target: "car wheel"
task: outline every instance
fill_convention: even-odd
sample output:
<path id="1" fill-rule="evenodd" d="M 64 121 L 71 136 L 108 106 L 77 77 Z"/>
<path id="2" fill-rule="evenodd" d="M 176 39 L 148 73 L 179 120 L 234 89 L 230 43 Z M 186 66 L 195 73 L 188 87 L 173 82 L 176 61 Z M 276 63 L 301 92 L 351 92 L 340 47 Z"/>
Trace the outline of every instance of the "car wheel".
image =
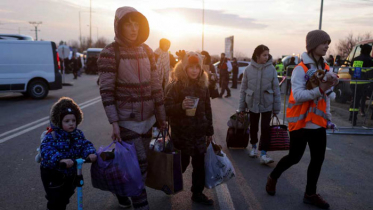
<path id="1" fill-rule="evenodd" d="M 37 99 L 41 99 L 45 98 L 48 94 L 49 90 L 47 85 L 44 81 L 40 80 L 34 80 L 36 81 L 32 81 L 28 86 L 28 93 L 32 98 Z"/>

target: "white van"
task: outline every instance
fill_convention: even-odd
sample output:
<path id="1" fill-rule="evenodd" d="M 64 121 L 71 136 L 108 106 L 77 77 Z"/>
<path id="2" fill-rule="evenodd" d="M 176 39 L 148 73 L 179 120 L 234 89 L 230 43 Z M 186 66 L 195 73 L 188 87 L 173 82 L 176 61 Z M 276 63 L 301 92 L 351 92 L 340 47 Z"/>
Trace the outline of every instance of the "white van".
<path id="1" fill-rule="evenodd" d="M 59 69 L 56 50 L 56 45 L 54 42 L 46 41 L 0 41 L 0 92 L 19 92 L 25 95 L 28 95 L 35 99 L 40 99 L 45 98 L 48 94 L 49 90 L 56 90 L 62 88 L 62 78 Z"/>

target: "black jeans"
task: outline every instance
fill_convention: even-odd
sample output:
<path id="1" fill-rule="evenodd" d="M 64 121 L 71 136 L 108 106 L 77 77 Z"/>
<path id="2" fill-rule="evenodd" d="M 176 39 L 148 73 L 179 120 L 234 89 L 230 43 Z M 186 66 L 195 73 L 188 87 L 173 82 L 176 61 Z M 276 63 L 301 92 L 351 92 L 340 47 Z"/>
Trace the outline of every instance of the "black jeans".
<path id="1" fill-rule="evenodd" d="M 182 168 L 182 172 L 183 174 L 186 170 L 190 162 L 190 158 L 192 158 L 192 165 L 193 169 L 192 176 L 192 186 L 191 191 L 194 193 L 202 193 L 204 189 L 205 183 L 205 168 L 204 164 L 205 154 L 195 153 L 197 154 L 193 156 L 182 154 L 181 157 Z"/>
<path id="2" fill-rule="evenodd" d="M 261 138 L 260 136 L 261 145 L 264 151 L 268 151 L 265 149 L 269 147 L 268 146 L 270 139 L 270 123 L 272 114 L 271 110 L 270 112 L 256 113 L 250 112 L 250 134 L 251 138 L 250 143 L 253 145 L 258 143 L 258 139 L 259 121 L 261 115 Z"/>
<path id="3" fill-rule="evenodd" d="M 228 86 L 229 84 L 229 76 L 225 76 L 221 78 L 221 91 L 220 95 L 223 96 L 225 92 L 226 89 L 227 91 L 227 95 L 231 95 L 231 92 Z"/>
<path id="4" fill-rule="evenodd" d="M 65 210 L 70 198 L 74 193 L 76 186 L 74 182 L 76 175 L 71 176 L 67 176 L 62 173 L 55 170 L 41 168 L 41 177 L 46 194 L 46 199 L 48 200 L 47 207 L 50 210 Z"/>
<path id="5" fill-rule="evenodd" d="M 293 165 L 298 163 L 301 159 L 308 143 L 310 150 L 311 160 L 308 168 L 307 175 L 307 183 L 306 192 L 309 196 L 316 193 L 317 184 L 323 162 L 324 161 L 326 146 L 326 132 L 325 128 L 320 128 L 318 129 L 302 129 L 290 132 L 290 147 L 289 154 L 281 159 L 274 170 L 272 172 L 270 176 L 274 179 L 278 179 L 284 171 L 285 171 Z"/>
<path id="6" fill-rule="evenodd" d="M 231 88 L 237 88 L 238 76 L 238 74 L 233 73 L 232 76 L 232 84 Z"/>

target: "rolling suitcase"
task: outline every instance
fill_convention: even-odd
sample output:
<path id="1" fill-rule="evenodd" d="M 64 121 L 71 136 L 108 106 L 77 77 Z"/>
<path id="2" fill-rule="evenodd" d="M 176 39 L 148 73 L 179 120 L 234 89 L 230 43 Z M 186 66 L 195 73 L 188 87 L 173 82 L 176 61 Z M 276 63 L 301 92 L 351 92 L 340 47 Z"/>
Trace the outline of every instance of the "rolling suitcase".
<path id="1" fill-rule="evenodd" d="M 231 116 L 230 120 L 228 122 L 228 127 L 226 140 L 227 146 L 228 149 L 232 147 L 241 148 L 247 148 L 249 141 L 249 132 L 250 134 L 249 125 L 249 116 L 248 112 L 244 117 L 239 117 L 239 113 L 237 112 L 236 114 Z"/>

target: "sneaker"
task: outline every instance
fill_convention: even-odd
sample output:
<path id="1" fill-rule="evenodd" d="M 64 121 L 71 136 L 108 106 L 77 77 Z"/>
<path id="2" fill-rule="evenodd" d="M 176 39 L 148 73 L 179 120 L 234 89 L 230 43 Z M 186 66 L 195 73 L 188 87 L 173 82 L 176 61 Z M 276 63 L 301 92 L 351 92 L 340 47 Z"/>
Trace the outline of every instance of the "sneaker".
<path id="1" fill-rule="evenodd" d="M 257 148 L 252 148 L 249 154 L 249 157 L 256 158 L 257 156 Z"/>
<path id="2" fill-rule="evenodd" d="M 276 188 L 277 180 L 271 178 L 270 175 L 269 175 L 267 179 L 266 190 L 266 191 L 269 195 L 274 196 L 276 192 Z"/>
<path id="3" fill-rule="evenodd" d="M 264 155 L 260 157 L 260 163 L 266 165 L 274 162 L 272 158 L 271 159 L 268 155 Z"/>
<path id="4" fill-rule="evenodd" d="M 117 196 L 119 203 L 119 207 L 122 208 L 131 208 L 132 206 L 130 199 L 127 197 L 121 197 Z"/>
<path id="5" fill-rule="evenodd" d="M 205 205 L 209 205 L 210 206 L 214 204 L 213 200 L 208 198 L 207 196 L 202 193 L 193 193 L 192 198 L 191 196 L 192 201 Z"/>
<path id="6" fill-rule="evenodd" d="M 304 203 L 314 205 L 322 209 L 329 209 L 330 205 L 318 194 L 316 194 L 310 195 L 310 196 L 305 193 L 303 201 Z"/>

